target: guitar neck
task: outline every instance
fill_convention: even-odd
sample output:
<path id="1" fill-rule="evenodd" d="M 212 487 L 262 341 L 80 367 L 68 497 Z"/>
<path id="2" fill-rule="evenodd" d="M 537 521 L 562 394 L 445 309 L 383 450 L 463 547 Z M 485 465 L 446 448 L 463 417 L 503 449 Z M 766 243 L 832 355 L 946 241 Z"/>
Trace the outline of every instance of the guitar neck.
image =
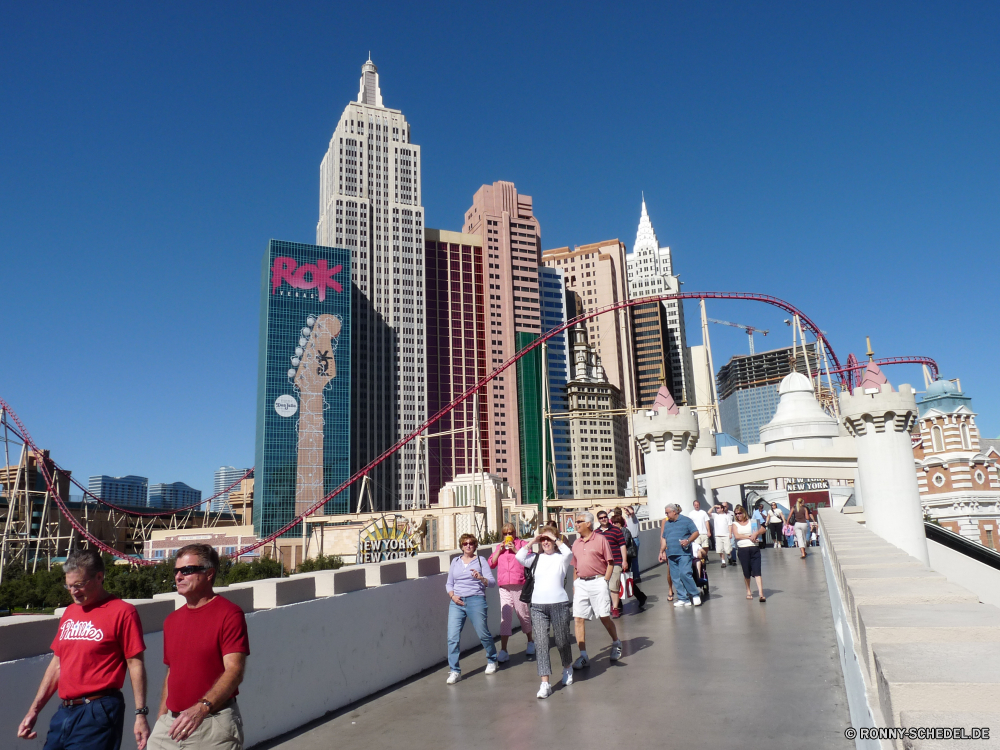
<path id="1" fill-rule="evenodd" d="M 300 391 L 300 406 L 298 428 L 298 453 L 295 498 L 295 514 L 299 515 L 322 499 L 324 493 L 323 426 L 324 428 L 322 390 L 315 392 Z"/>

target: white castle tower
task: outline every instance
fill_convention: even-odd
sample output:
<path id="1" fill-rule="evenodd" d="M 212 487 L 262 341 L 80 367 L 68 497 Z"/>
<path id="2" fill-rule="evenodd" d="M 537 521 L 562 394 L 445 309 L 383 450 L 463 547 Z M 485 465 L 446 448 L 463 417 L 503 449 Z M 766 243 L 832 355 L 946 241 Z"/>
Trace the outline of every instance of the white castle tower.
<path id="1" fill-rule="evenodd" d="M 635 438 L 643 452 L 646 470 L 647 502 L 650 521 L 665 518 L 665 506 L 669 503 L 678 503 L 685 514 L 693 510 L 693 502 L 697 498 L 691 456 L 700 436 L 697 413 L 688 407 L 677 407 L 666 386 L 662 386 L 651 410 L 634 414 L 633 421 Z"/>
<path id="2" fill-rule="evenodd" d="M 370 462 L 403 436 L 413 431 L 426 419 L 424 256 L 424 218 L 421 203 L 421 148 L 410 141 L 410 126 L 400 111 L 384 107 L 377 68 L 370 59 L 363 65 L 358 98 L 346 106 L 333 134 L 320 171 L 320 202 L 316 244 L 350 249 L 352 258 L 352 416 L 352 472 Z M 396 461 L 371 473 L 374 496 L 383 509 L 426 505 L 425 489 L 417 476 L 417 447 L 414 441 L 398 453 Z"/>

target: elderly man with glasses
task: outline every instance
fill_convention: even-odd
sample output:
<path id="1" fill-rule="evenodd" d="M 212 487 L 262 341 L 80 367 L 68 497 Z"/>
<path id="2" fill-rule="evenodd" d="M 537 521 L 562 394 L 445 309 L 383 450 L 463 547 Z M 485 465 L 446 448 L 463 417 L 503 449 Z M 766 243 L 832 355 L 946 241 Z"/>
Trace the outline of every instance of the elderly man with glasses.
<path id="1" fill-rule="evenodd" d="M 136 705 L 134 733 L 139 750 L 144 748 L 150 733 L 146 717 L 146 676 L 143 658 L 145 647 L 140 620 L 136 608 L 104 590 L 104 562 L 96 549 L 72 550 L 63 566 L 65 585 L 73 600 L 63 614 L 52 646 L 53 654 L 31 707 L 18 728 L 18 737 L 31 740 L 37 737 L 34 727 L 39 713 L 57 690 L 62 704 L 51 721 L 45 745 L 46 750 L 61 750 L 65 748 L 86 748 L 90 750 L 116 750 L 120 747 L 124 725 L 125 702 L 121 691 L 127 670 L 130 676 Z"/>
<path id="2" fill-rule="evenodd" d="M 698 539 L 700 532 L 692 520 L 680 513 L 680 506 L 676 504 L 666 505 L 666 517 L 662 523 L 661 532 L 661 549 L 659 555 L 659 562 L 669 562 L 670 574 L 676 588 L 678 600 L 674 603 L 674 607 L 700 606 L 702 602 L 695 584 L 692 571 L 692 544 Z"/>
<path id="3" fill-rule="evenodd" d="M 580 655 L 573 667 L 578 670 L 589 666 L 585 632 L 587 620 L 599 618 L 612 639 L 610 661 L 620 660 L 622 648 L 615 625 L 611 618 L 611 602 L 609 583 L 614 571 L 614 558 L 608 539 L 593 530 L 594 516 L 589 511 L 576 514 L 576 526 L 579 537 L 573 544 L 574 586 L 573 609 L 576 637 Z"/>
<path id="4" fill-rule="evenodd" d="M 206 748 L 217 750 L 241 750 L 243 745 L 242 719 L 236 700 L 250 650 L 245 616 L 240 607 L 215 593 L 213 587 L 219 566 L 219 555 L 212 546 L 194 543 L 179 549 L 174 566 L 176 590 L 186 599 L 186 604 L 169 615 L 164 622 L 164 662 L 168 668 L 161 695 L 157 722 L 149 740 L 150 750 L 192 750 Z"/>

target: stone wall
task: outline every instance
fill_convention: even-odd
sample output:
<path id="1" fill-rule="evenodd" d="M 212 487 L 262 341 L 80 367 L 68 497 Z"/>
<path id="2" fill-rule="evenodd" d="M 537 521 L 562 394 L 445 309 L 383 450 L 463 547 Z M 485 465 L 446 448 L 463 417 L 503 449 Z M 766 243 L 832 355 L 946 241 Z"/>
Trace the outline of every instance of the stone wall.
<path id="1" fill-rule="evenodd" d="M 252 649 L 238 701 L 245 720 L 246 747 L 265 741 L 446 661 L 447 597 L 445 593 L 446 571 L 457 551 L 423 555 L 409 560 L 357 566 L 243 584 L 217 590 L 245 610 Z M 39 739 L 15 742 L 16 728 L 24 715 L 50 659 L 49 645 L 55 635 L 58 616 L 0 617 L 0 746 L 40 750 L 57 702 L 53 698 L 38 720 Z M 184 602 L 177 594 L 163 594 L 151 600 L 130 600 L 140 611 L 147 649 L 145 656 L 149 682 L 148 702 L 155 714 L 165 673 L 162 661 L 162 627 L 165 617 Z M 640 538 L 640 567 L 645 569 L 657 563 L 659 525 L 644 522 Z M 499 633 L 499 602 L 496 588 L 488 590 L 490 629 Z M 481 652 L 464 656 L 465 671 L 479 668 L 486 662 Z M 480 644 L 472 627 L 463 631 L 462 649 L 474 649 Z M 128 717 L 135 706 L 127 679 L 124 691 Z M 135 750 L 127 721 L 122 750 Z M 492 546 L 479 548 L 482 555 L 490 555 Z"/>

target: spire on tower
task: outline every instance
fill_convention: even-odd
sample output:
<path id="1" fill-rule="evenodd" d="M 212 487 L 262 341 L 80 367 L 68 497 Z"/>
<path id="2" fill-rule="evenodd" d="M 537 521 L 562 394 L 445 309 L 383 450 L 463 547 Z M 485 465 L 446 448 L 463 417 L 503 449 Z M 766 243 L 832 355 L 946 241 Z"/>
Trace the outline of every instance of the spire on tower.
<path id="1" fill-rule="evenodd" d="M 380 107 L 383 106 L 381 93 L 379 83 L 379 78 L 377 68 L 371 60 L 370 51 L 368 59 L 363 65 L 358 100 L 359 103 Z"/>

